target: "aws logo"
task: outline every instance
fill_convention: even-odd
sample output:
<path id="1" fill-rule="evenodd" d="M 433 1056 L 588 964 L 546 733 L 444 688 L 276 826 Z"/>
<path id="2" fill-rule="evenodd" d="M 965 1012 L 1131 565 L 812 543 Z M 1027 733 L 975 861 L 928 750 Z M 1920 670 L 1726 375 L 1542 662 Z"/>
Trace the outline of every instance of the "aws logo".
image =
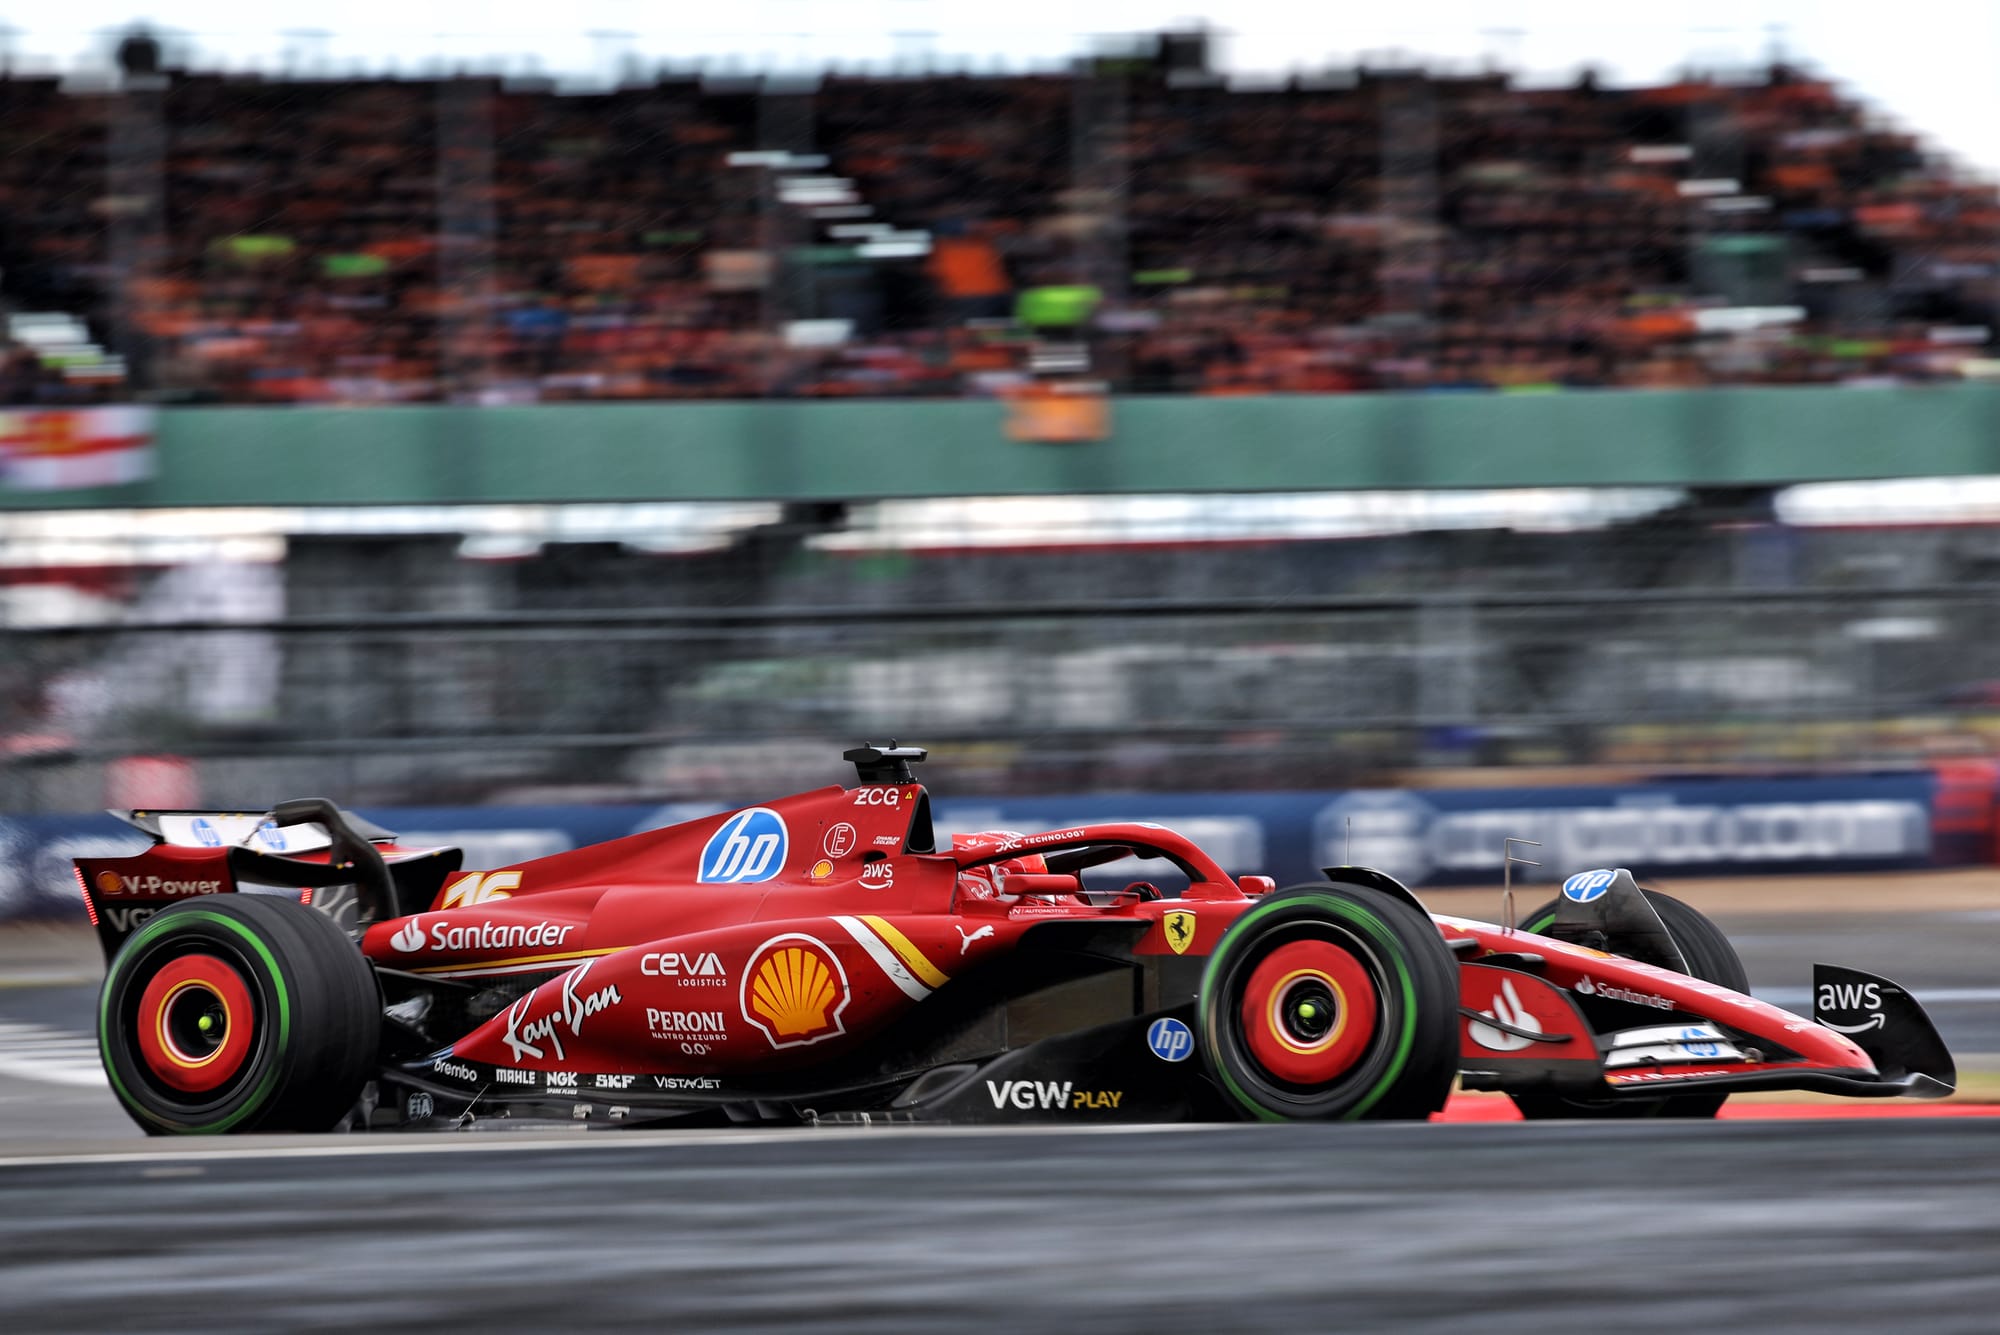
<path id="1" fill-rule="evenodd" d="M 840 1018 L 850 998 L 849 982 L 835 953 L 818 939 L 801 933 L 788 933 L 768 940 L 753 955 L 745 972 L 738 1000 L 745 1018 L 762 1032 L 774 1048 L 808 1045 L 845 1032 Z"/>
<path id="2" fill-rule="evenodd" d="M 709 838 L 699 858 L 697 881 L 701 883 L 757 883 L 775 878 L 784 866 L 788 845 L 788 832 L 782 817 L 768 808 L 755 807 L 738 812 L 726 820 Z"/>

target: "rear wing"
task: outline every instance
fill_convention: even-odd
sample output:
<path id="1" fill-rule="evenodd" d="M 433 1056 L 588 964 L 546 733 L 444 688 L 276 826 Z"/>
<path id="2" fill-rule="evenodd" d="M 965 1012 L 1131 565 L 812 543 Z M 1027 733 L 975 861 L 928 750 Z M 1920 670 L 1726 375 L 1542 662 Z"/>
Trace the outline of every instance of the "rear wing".
<path id="1" fill-rule="evenodd" d="M 154 838 L 153 846 L 132 857 L 76 859 L 74 868 L 84 905 L 108 961 L 132 932 L 161 910 L 194 897 L 237 892 L 290 894 L 331 914 L 357 936 L 364 926 L 425 908 L 464 858 L 456 847 L 409 852 L 392 847 L 393 834 L 322 799 L 298 799 L 259 813 L 204 811 L 136 811 L 111 813 Z"/>
<path id="2" fill-rule="evenodd" d="M 336 837 L 324 820 L 330 812 L 331 822 L 354 840 L 372 843 L 393 843 L 396 834 L 322 799 L 299 799 L 259 813 L 188 809 L 168 810 L 111 810 L 109 814 L 148 835 L 158 844 L 195 848 L 246 847 L 265 854 L 294 855 L 329 849 Z"/>

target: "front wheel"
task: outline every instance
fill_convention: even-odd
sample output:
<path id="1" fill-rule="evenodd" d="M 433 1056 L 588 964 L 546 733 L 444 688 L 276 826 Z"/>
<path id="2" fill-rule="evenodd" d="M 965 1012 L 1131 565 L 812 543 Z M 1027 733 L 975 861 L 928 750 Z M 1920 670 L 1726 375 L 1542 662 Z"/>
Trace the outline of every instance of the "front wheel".
<path id="1" fill-rule="evenodd" d="M 1429 917 L 1378 892 L 1337 884 L 1307 884 L 1265 896 L 1227 930 L 1204 970 L 1199 1003 L 1203 1058 L 1217 1084 L 1243 1113 L 1262 1120 L 1327 1119 L 1421 1119 L 1442 1108 L 1456 1074 L 1458 1049 L 1457 964 Z"/>
<path id="2" fill-rule="evenodd" d="M 100 998 L 99 1047 L 112 1088 L 129 1115 L 151 1134 L 330 1130 L 349 1113 L 375 1068 L 379 1048 L 380 1002 L 371 967 L 332 919 L 286 898 L 232 895 L 184 902 L 163 910 L 132 934 L 110 964 Z"/>
<path id="3" fill-rule="evenodd" d="M 1744 994 L 1749 991 L 1748 975 L 1737 953 L 1721 929 L 1697 909 L 1664 893 L 1641 889 L 1686 962 L 1688 975 Z M 1524 1119 L 1714 1119 L 1728 1098 L 1728 1093 L 1693 1093 L 1650 1099 L 1585 1099 L 1542 1093 L 1512 1095 Z M 1560 901 L 1549 901 L 1527 916 L 1523 927 L 1532 933 L 1546 930 L 1553 921 Z"/>

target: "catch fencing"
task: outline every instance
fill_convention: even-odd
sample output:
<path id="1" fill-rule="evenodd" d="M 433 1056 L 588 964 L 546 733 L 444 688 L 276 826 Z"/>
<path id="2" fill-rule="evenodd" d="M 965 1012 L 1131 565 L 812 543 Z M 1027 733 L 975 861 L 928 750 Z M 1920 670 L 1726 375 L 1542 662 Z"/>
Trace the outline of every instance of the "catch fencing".
<path id="1" fill-rule="evenodd" d="M 248 806 L 310 792 L 364 805 L 653 799 L 692 794 L 746 800 L 805 782 L 838 780 L 841 747 L 891 736 L 934 748 L 928 779 L 944 792 L 1166 791 L 1428 785 L 1424 773 L 1488 766 L 1593 766 L 1610 773 L 1879 768 L 1989 752 L 2000 733 L 2000 586 L 1953 584 L 1882 590 L 1647 590 L 1400 595 L 1391 597 L 1042 600 L 969 606 L 775 606 L 310 615 L 274 619 L 0 628 L 0 811 L 67 812 L 107 805 L 134 764 L 180 769 L 193 801 Z"/>

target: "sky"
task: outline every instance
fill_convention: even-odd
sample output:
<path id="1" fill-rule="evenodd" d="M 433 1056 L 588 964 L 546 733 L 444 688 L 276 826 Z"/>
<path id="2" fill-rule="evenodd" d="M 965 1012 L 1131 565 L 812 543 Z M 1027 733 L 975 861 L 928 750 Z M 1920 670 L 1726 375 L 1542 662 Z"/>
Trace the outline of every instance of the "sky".
<path id="1" fill-rule="evenodd" d="M 1567 77 L 1587 63 L 1621 83 L 1657 80 L 1693 63 L 1704 68 L 1745 67 L 1776 51 L 1839 80 L 1869 105 L 1988 177 L 2000 177 L 2000 9 L 1995 0 L 1696 0 L 1629 6 L 1597 0 L 1402 0 L 1392 5 L 1316 0 L 1010 0 L 1001 6 L 950 0 L 736 0 L 707 8 L 656 0 L 564 0 L 313 0 L 68 0 L 0 19 L 0 48 L 18 62 L 69 69 L 104 54 L 108 34 L 139 18 L 184 37 L 206 67 L 314 70 L 329 73 L 388 67 L 413 75 L 437 59 L 561 76 L 602 76 L 630 56 L 644 64 L 733 56 L 747 68 L 793 70 L 834 62 L 888 67 L 895 60 L 934 59 L 939 65 L 1054 62 L 1085 49 L 1098 37 L 1203 22 L 1220 33 L 1221 68 L 1247 76 L 1351 66 L 1360 59 L 1414 58 L 1469 70 L 1492 62 L 1539 80 Z"/>

